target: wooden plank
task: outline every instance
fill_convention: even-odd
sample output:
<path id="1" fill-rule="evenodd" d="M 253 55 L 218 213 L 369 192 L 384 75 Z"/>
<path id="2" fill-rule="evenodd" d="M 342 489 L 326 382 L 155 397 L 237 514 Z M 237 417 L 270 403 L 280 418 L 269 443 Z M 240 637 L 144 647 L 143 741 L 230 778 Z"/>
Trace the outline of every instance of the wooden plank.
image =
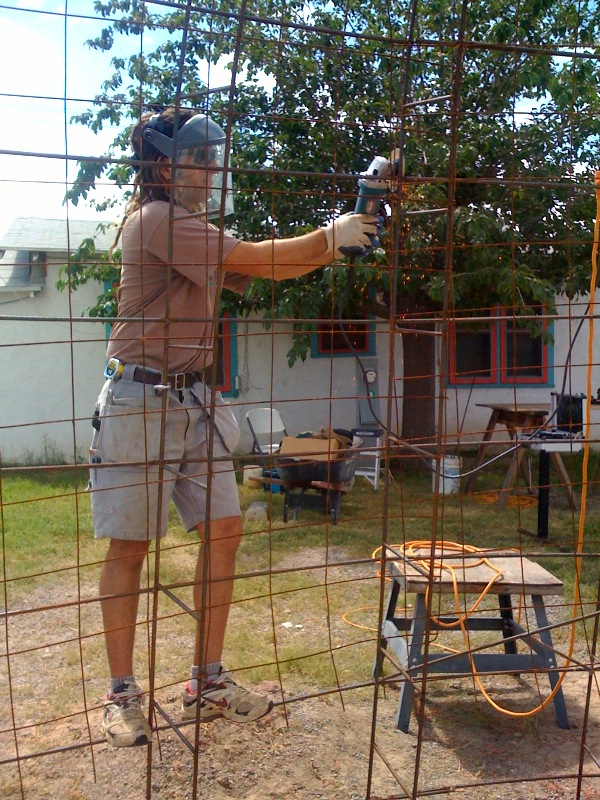
<path id="1" fill-rule="evenodd" d="M 330 491 L 338 491 L 345 494 L 349 492 L 352 487 L 350 483 L 331 483 L 324 481 L 292 481 L 269 477 L 252 477 L 247 479 L 249 483 L 254 483 L 258 485 L 270 485 L 293 489 L 312 488 Z"/>
<path id="2" fill-rule="evenodd" d="M 547 414 L 550 410 L 550 404 L 537 404 L 519 403 L 515 405 L 514 403 L 476 403 L 476 406 L 488 408 L 501 411 L 541 415 Z"/>
<path id="3" fill-rule="evenodd" d="M 493 594 L 564 595 L 564 584 L 539 564 L 517 554 L 508 555 L 512 551 L 497 551 L 480 554 L 487 558 L 491 564 L 502 572 L 502 577 L 490 587 L 489 592 Z M 459 592 L 466 594 L 481 594 L 496 573 L 489 565 L 478 563 L 479 555 L 466 554 L 465 558 L 456 555 L 456 551 L 448 551 L 444 557 L 439 549 L 435 559 L 443 558 L 444 565 L 454 568 Z M 391 567 L 392 575 L 398 578 L 404 590 L 411 593 L 422 593 L 426 591 L 429 579 L 408 562 L 394 560 Z M 454 594 L 454 587 L 451 570 L 435 567 L 433 587 L 436 592 L 444 594 Z M 429 559 L 429 550 L 423 548 L 416 551 L 418 557 Z"/>

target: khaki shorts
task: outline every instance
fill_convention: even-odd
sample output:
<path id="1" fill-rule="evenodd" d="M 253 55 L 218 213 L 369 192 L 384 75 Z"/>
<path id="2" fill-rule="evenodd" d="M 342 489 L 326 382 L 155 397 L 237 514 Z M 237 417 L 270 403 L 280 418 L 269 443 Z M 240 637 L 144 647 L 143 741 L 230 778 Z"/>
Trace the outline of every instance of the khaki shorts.
<path id="1" fill-rule="evenodd" d="M 153 386 L 123 379 L 106 381 L 98 400 L 96 423 L 90 453 L 90 484 L 95 538 L 108 538 L 138 540 L 155 539 L 157 529 L 162 537 L 166 534 L 169 503 L 172 498 L 185 529 L 189 531 L 208 520 L 240 516 L 240 506 L 231 455 L 239 439 L 240 431 L 232 412 L 219 393 L 214 391 L 214 405 L 211 411 L 211 391 L 200 381 L 182 392 L 169 390 L 166 415 L 162 413 L 163 400 Z M 207 455 L 212 432 L 212 451 L 210 461 Z M 161 459 L 161 444 L 164 440 L 164 452 Z"/>

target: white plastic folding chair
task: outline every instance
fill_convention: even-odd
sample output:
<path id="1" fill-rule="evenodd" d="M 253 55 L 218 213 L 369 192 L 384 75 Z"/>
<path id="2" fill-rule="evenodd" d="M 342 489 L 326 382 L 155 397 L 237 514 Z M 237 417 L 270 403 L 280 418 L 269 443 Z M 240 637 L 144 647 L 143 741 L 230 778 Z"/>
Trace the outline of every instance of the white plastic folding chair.
<path id="1" fill-rule="evenodd" d="M 251 452 L 254 454 L 267 455 L 277 452 L 280 447 L 283 436 L 287 435 L 286 429 L 278 410 L 271 408 L 256 408 L 248 411 L 245 416 L 247 422 L 253 438 L 253 444 Z"/>
<path id="2" fill-rule="evenodd" d="M 381 449 L 383 444 L 383 429 L 365 427 L 361 428 L 353 429 L 352 433 L 364 440 L 365 449 L 360 451 L 357 466 L 355 471 L 355 475 L 364 477 L 370 482 L 373 487 L 374 491 L 377 491 L 382 467 Z"/>

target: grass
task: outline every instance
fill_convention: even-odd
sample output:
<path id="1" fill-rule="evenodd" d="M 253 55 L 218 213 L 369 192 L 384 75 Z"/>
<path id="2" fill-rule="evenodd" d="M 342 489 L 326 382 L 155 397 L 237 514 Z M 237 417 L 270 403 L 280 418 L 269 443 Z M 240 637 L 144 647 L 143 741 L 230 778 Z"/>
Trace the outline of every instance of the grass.
<path id="1" fill-rule="evenodd" d="M 569 510 L 558 489 L 552 491 L 549 544 L 518 534 L 519 529 L 536 530 L 538 508 L 517 506 L 501 509 L 481 501 L 485 492 L 502 486 L 505 464 L 484 472 L 478 480 L 478 495 L 440 497 L 436 517 L 430 474 L 394 468 L 388 498 L 382 487 L 377 493 L 361 478 L 343 500 L 339 524 L 329 525 L 323 513 L 301 509 L 297 519 L 283 524 L 283 496 L 239 486 L 242 509 L 257 501 L 271 503 L 271 524 L 246 523 L 237 565 L 238 574 L 226 643 L 228 665 L 246 671 L 244 680 L 281 679 L 286 692 L 306 691 L 369 679 L 374 653 L 380 589 L 376 563 L 368 560 L 381 542 L 384 527 L 390 544 L 430 538 L 435 527 L 437 538 L 485 547 L 511 547 L 530 554 L 566 583 L 565 607 L 573 598 L 574 559 L 572 554 L 578 531 L 578 514 Z M 2 575 L 9 611 L 29 605 L 41 609 L 69 598 L 94 597 L 106 542 L 93 542 L 86 471 L 44 470 L 5 475 L 0 485 L 2 505 Z M 106 672 L 98 604 L 83 605 L 78 612 L 76 607 L 61 616 L 61 632 L 53 628 L 50 611 L 28 615 L 28 625 L 38 630 L 35 649 L 13 658 L 14 668 L 25 672 L 39 664 L 40 652 L 63 675 L 61 688 L 70 683 L 76 686 L 82 672 L 100 682 Z M 163 686 L 182 680 L 191 662 L 191 627 L 189 617 L 165 595 L 159 597 L 157 673 Z M 161 549 L 161 582 L 167 584 L 192 579 L 197 553 L 196 537 L 181 530 L 176 514 L 171 511 L 169 535 Z M 589 500 L 584 551 L 596 553 L 600 531 L 598 499 L 593 493 Z M 582 590 L 588 604 L 595 603 L 598 581 L 598 559 L 592 556 L 584 561 Z M 27 634 L 16 616 L 11 649 L 27 650 L 31 645 L 15 645 Z M 336 560 L 365 559 L 365 564 L 324 567 L 326 550 Z M 149 627 L 141 621 L 137 645 L 145 652 Z M 566 464 L 572 476 L 580 474 L 580 459 Z M 189 588 L 177 591 L 188 604 L 192 598 Z M 150 558 L 147 579 L 151 582 L 154 562 Z M 143 611 L 150 613 L 149 599 L 141 601 Z M 561 628 L 555 638 L 564 639 L 568 633 Z"/>
<path id="2" fill-rule="evenodd" d="M 82 470 L 70 473 L 63 470 L 28 471 L 18 475 L 4 476 L 0 485 L 0 496 L 2 503 L 2 549 L 0 567 L 5 578 L 21 592 L 30 589 L 35 575 L 51 580 L 50 573 L 62 571 L 73 572 L 78 563 L 89 564 L 94 560 L 94 550 L 89 533 L 91 529 L 91 516 L 88 497 L 84 492 L 87 482 L 87 474 Z"/>

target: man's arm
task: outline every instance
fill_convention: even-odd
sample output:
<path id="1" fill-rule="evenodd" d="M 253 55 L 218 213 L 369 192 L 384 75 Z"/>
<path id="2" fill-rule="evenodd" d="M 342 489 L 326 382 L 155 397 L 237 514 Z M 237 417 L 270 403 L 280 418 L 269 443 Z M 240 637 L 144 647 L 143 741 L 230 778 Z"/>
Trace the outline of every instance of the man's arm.
<path id="1" fill-rule="evenodd" d="M 275 280 L 282 280 L 304 275 L 316 268 L 332 262 L 339 256 L 339 248 L 343 246 L 371 246 L 369 236 L 376 235 L 376 226 L 377 218 L 369 215 L 360 215 L 346 214 L 324 228 L 291 239 L 275 239 L 258 242 L 241 242 L 235 247 L 224 261 L 224 265 L 227 269 L 236 273 Z"/>
<path id="2" fill-rule="evenodd" d="M 330 263 L 333 259 L 333 254 L 328 251 L 327 239 L 323 230 L 319 230 L 291 239 L 267 240 L 260 242 L 240 242 L 229 255 L 223 264 L 226 268 L 237 273 L 276 280 L 298 277 L 305 274 L 315 268 Z"/>

